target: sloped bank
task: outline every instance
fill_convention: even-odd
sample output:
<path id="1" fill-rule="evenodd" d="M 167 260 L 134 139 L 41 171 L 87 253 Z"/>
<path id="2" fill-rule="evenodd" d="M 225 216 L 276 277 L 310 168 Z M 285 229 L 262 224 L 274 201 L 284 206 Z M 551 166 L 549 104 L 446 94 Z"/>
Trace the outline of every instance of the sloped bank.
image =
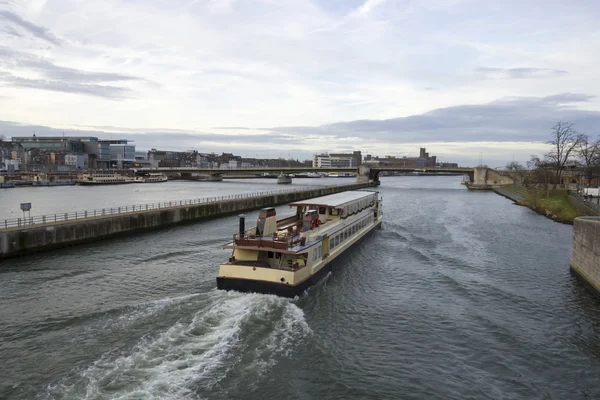
<path id="1" fill-rule="evenodd" d="M 347 191 L 371 187 L 370 183 L 333 186 L 235 199 L 188 205 L 102 216 L 53 223 L 11 228 L 0 230 L 0 260 L 21 255 L 105 239 L 111 237 L 162 228 L 168 226 L 224 216 L 265 207 L 285 204 L 295 201 Z"/>
<path id="2" fill-rule="evenodd" d="M 572 201 L 566 190 L 557 190 L 551 191 L 549 196 L 544 195 L 541 191 L 535 191 L 531 192 L 523 187 L 504 186 L 504 187 L 494 189 L 495 192 L 515 202 L 515 204 L 526 207 L 537 213 L 550 219 L 556 222 L 572 225 L 575 218 L 584 214 L 579 209 Z"/>

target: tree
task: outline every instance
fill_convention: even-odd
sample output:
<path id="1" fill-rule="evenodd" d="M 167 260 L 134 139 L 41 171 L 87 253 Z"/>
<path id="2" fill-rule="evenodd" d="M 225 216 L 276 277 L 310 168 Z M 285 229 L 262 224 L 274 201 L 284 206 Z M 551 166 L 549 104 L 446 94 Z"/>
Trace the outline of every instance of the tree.
<path id="1" fill-rule="evenodd" d="M 508 171 L 509 175 L 513 180 L 515 188 L 517 185 L 517 181 L 519 181 L 519 183 L 523 183 L 523 176 L 525 168 L 523 165 L 515 161 L 512 161 L 506 165 L 506 170 Z"/>
<path id="2" fill-rule="evenodd" d="M 2 134 L 0 134 L 0 142 L 3 142 L 5 140 L 5 136 Z"/>
<path id="3" fill-rule="evenodd" d="M 553 167 L 553 163 L 546 158 L 542 159 L 537 156 L 531 156 L 531 158 L 527 163 L 527 167 L 530 171 L 529 172 L 523 181 L 524 184 L 528 189 L 532 187 L 536 188 L 542 185 L 546 192 L 546 196 L 548 197 L 550 185 L 554 179 Z M 532 191 L 537 195 L 537 190 Z"/>
<path id="4" fill-rule="evenodd" d="M 553 147 L 551 151 L 544 156 L 552 165 L 554 171 L 555 179 L 554 187 L 556 184 L 561 182 L 561 175 L 566 163 L 569 161 L 574 154 L 574 150 L 578 147 L 581 142 L 581 136 L 573 127 L 573 123 L 559 121 L 552 127 L 552 139 L 547 143 L 552 145 Z"/>
<path id="5" fill-rule="evenodd" d="M 579 156 L 579 160 L 584 168 L 584 175 L 588 182 L 591 182 L 594 177 L 600 174 L 600 140 L 592 142 L 588 136 L 584 134 L 585 135 L 581 135 L 581 141 L 577 149 L 577 155 Z"/>

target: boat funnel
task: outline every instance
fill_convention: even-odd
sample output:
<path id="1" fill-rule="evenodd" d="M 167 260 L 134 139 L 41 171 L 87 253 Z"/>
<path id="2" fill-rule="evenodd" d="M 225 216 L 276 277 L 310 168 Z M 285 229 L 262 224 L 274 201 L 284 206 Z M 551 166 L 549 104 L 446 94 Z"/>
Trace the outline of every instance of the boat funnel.
<path id="1" fill-rule="evenodd" d="M 239 217 L 239 233 L 242 234 L 245 232 L 245 216 L 244 214 L 240 214 Z"/>

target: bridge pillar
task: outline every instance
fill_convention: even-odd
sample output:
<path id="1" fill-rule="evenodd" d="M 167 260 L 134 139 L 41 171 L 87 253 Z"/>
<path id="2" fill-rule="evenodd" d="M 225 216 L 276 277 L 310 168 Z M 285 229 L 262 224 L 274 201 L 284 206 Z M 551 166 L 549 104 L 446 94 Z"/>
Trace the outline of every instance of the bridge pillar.
<path id="1" fill-rule="evenodd" d="M 223 181 L 223 175 L 219 173 L 212 173 L 214 174 L 206 175 L 206 178 L 203 180 L 217 182 Z"/>
<path id="2" fill-rule="evenodd" d="M 371 175 L 371 171 L 370 167 L 365 165 L 361 165 L 358 169 L 356 183 L 360 184 L 364 183 L 368 183 L 373 179 Z"/>
<path id="3" fill-rule="evenodd" d="M 508 176 L 502 175 L 495 170 L 485 167 L 475 167 L 473 173 L 472 178 L 470 174 L 471 182 L 467 183 L 466 185 L 469 189 L 474 190 L 490 190 L 494 188 L 500 187 L 504 185 L 513 184 L 513 180 Z"/>

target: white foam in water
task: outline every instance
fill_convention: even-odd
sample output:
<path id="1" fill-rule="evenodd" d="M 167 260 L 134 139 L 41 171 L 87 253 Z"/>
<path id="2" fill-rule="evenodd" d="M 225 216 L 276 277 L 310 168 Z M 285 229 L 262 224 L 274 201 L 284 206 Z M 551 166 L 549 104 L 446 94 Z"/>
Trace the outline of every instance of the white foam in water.
<path id="1" fill-rule="evenodd" d="M 311 333 L 305 320 L 303 311 L 289 300 L 273 296 L 220 291 L 216 290 L 209 293 L 211 303 L 195 314 L 190 322 L 179 322 L 156 336 L 144 338 L 127 353 L 119 356 L 110 353 L 106 354 L 77 376 L 74 382 L 48 388 L 51 398 L 118 399 L 175 399 L 198 398 L 193 389 L 202 388 L 208 391 L 224 377 L 228 371 L 239 363 L 246 348 L 254 346 L 249 354 L 253 357 L 248 366 L 259 376 L 275 364 L 273 355 L 289 356 L 300 338 Z M 263 333 L 253 335 L 252 330 L 272 326 L 271 330 L 262 338 Z M 81 393 L 85 385 L 85 394 Z"/>

